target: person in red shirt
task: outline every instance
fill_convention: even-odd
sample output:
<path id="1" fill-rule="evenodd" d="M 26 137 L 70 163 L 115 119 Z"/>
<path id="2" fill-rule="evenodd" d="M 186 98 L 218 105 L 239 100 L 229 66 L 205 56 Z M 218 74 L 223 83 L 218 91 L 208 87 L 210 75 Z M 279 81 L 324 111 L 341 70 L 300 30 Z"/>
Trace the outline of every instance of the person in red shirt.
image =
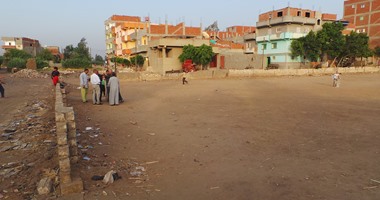
<path id="1" fill-rule="evenodd" d="M 54 69 L 52 73 L 51 72 L 51 76 L 54 86 L 56 86 L 56 85 L 59 81 L 59 76 L 60 74 L 58 70 L 58 67 L 54 67 Z"/>

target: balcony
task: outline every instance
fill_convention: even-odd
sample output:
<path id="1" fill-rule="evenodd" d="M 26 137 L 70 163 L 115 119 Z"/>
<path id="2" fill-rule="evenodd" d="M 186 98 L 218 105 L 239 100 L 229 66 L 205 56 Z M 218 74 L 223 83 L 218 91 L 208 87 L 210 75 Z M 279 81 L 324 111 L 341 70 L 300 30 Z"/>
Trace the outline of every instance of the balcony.
<path id="1" fill-rule="evenodd" d="M 256 40 L 256 33 L 252 33 L 242 36 L 244 37 L 244 41 L 249 41 Z"/>
<path id="2" fill-rule="evenodd" d="M 256 24 L 257 28 L 261 28 L 268 27 L 276 25 L 287 24 L 299 24 L 310 25 L 314 25 L 317 23 L 317 19 L 316 18 L 312 18 L 293 16 L 285 16 L 281 17 L 278 17 L 264 21 L 258 22 Z"/>
<path id="3" fill-rule="evenodd" d="M 14 45 L 4 45 L 3 44 L 2 49 L 16 49 L 16 46 Z"/>
<path id="4" fill-rule="evenodd" d="M 147 52 L 148 50 L 148 45 L 141 45 L 136 48 L 130 49 L 130 54 L 135 54 L 143 52 Z"/>

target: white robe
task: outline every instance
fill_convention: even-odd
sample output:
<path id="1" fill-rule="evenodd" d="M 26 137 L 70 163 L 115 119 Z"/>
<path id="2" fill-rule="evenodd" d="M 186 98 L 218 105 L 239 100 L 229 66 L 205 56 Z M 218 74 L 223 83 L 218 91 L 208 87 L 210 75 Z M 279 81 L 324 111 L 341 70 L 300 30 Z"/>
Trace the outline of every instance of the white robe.
<path id="1" fill-rule="evenodd" d="M 119 81 L 117 77 L 114 76 L 109 79 L 108 86 L 110 88 L 109 95 L 109 103 L 110 105 L 119 104 Z"/>

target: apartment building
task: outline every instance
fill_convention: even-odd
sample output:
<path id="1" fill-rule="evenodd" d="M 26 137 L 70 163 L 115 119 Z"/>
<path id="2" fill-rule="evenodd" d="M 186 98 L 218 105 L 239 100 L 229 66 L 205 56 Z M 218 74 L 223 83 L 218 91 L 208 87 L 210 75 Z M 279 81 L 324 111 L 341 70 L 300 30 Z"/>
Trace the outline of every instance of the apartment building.
<path id="1" fill-rule="evenodd" d="M 9 49 L 17 49 L 22 50 L 32 55 L 33 56 L 35 56 L 42 51 L 43 48 L 41 46 L 38 40 L 28 38 L 24 37 L 2 37 L 3 44 L 2 47 L 5 51 Z"/>
<path id="2" fill-rule="evenodd" d="M 256 38 L 258 49 L 258 54 L 263 55 L 262 68 L 267 68 L 270 64 L 274 64 L 280 68 L 284 69 L 295 68 L 300 68 L 300 58 L 295 58 L 291 56 L 290 46 L 293 40 L 307 35 L 311 31 L 317 31 L 321 29 L 323 24 L 329 22 L 334 22 L 337 18 L 337 14 L 325 14 L 313 10 L 288 7 L 285 8 L 271 11 L 259 15 L 259 20 L 256 25 Z"/>
<path id="3" fill-rule="evenodd" d="M 376 46 L 380 46 L 380 0 L 344 0 L 344 19 L 355 25 L 355 31 L 359 33 L 365 33 L 369 36 L 370 42 L 369 40 L 370 48 L 375 48 Z"/>

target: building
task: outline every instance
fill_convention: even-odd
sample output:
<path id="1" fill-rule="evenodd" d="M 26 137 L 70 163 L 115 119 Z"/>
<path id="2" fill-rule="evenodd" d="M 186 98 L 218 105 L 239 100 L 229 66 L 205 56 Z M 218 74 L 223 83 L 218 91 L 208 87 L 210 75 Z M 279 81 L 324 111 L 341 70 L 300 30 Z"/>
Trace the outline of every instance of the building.
<path id="1" fill-rule="evenodd" d="M 33 56 L 35 56 L 41 52 L 43 48 L 41 46 L 38 40 L 28 38 L 24 37 L 2 37 L 3 44 L 2 47 L 5 51 L 9 49 L 17 49 L 22 50 L 32 55 Z"/>
<path id="2" fill-rule="evenodd" d="M 369 40 L 370 48 L 375 48 L 376 46 L 380 46 L 380 0 L 344 0 L 344 19 L 355 25 L 355 31 L 359 33 L 365 33 L 369 36 L 370 42 Z"/>
<path id="3" fill-rule="evenodd" d="M 256 25 L 256 38 L 258 50 L 258 54 L 264 55 L 261 66 L 264 70 L 267 66 L 284 69 L 295 68 L 300 68 L 300 58 L 295 58 L 291 56 L 290 46 L 293 40 L 307 35 L 311 31 L 317 31 L 321 29 L 323 24 L 329 22 L 334 22 L 337 18 L 337 14 L 324 14 L 316 11 L 305 9 L 287 7 L 282 9 L 270 11 L 259 15 L 259 20 Z"/>

